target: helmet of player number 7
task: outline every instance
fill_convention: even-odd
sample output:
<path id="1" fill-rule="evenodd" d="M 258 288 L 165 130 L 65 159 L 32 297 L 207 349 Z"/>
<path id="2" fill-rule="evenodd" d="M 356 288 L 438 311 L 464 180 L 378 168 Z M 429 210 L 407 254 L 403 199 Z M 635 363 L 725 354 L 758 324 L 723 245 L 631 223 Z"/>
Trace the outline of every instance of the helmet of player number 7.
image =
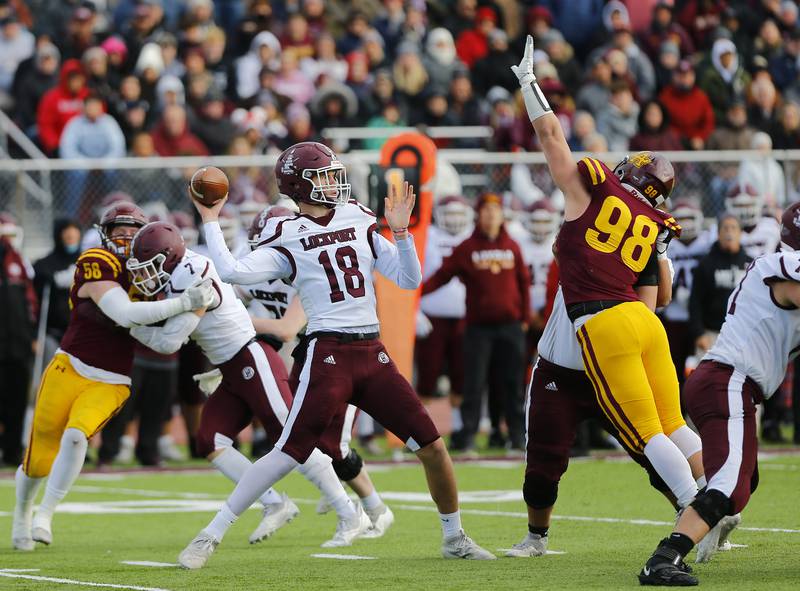
<path id="1" fill-rule="evenodd" d="M 523 219 L 524 225 L 530 234 L 534 242 L 539 243 L 545 242 L 549 238 L 555 234 L 558 228 L 560 219 L 560 215 L 548 200 L 542 199 L 530 204 L 526 209 L 526 213 Z"/>
<path id="2" fill-rule="evenodd" d="M 275 167 L 275 171 L 279 192 L 295 201 L 334 207 L 346 204 L 350 198 L 351 186 L 347 181 L 346 169 L 333 151 L 323 144 L 316 142 L 301 142 L 286 149 L 279 157 Z"/>
<path id="3" fill-rule="evenodd" d="M 644 151 L 627 156 L 615 166 L 614 172 L 623 184 L 627 185 L 638 198 L 647 202 L 653 207 L 661 205 L 671 195 L 675 182 L 674 166 L 665 158 L 656 152 Z"/>
<path id="4" fill-rule="evenodd" d="M 142 293 L 147 296 L 154 296 L 165 288 L 169 282 L 170 276 L 182 259 L 186 251 L 184 240 L 178 227 L 172 224 L 158 221 L 149 223 L 139 230 L 134 237 L 131 248 L 131 256 L 126 263 L 127 269 L 131 273 L 133 285 Z"/>
<path id="5" fill-rule="evenodd" d="M 725 208 L 738 219 L 743 229 L 751 228 L 756 225 L 762 214 L 763 202 L 763 197 L 755 188 L 748 184 L 744 183 L 738 183 L 729 190 L 725 199 Z"/>
<path id="6" fill-rule="evenodd" d="M 129 202 L 117 202 L 107 208 L 101 216 L 96 228 L 101 238 L 103 247 L 123 258 L 127 258 L 130 254 L 131 238 L 127 237 L 112 237 L 114 227 L 121 225 L 127 225 L 140 228 L 148 223 L 148 218 L 139 206 Z"/>
<path id="7" fill-rule="evenodd" d="M 674 206 L 671 211 L 672 215 L 681 227 L 681 231 L 680 240 L 686 243 L 690 242 L 696 238 L 702 230 L 704 216 L 701 209 L 694 203 L 685 199 L 676 201 Z"/>
<path id="8" fill-rule="evenodd" d="M 787 207 L 782 214 L 781 223 L 781 251 L 796 251 L 800 250 L 800 202 L 795 202 Z"/>
<path id="9" fill-rule="evenodd" d="M 474 210 L 464 198 L 455 195 L 443 197 L 435 206 L 433 214 L 437 225 L 443 230 L 449 234 L 455 236 L 467 231 L 473 225 L 475 213 Z"/>
<path id="10" fill-rule="evenodd" d="M 273 205 L 262 210 L 253 220 L 248 230 L 248 243 L 252 251 L 258 246 L 261 238 L 261 234 L 265 227 L 269 219 L 277 217 L 292 217 L 297 213 L 289 208 L 278 205 Z"/>

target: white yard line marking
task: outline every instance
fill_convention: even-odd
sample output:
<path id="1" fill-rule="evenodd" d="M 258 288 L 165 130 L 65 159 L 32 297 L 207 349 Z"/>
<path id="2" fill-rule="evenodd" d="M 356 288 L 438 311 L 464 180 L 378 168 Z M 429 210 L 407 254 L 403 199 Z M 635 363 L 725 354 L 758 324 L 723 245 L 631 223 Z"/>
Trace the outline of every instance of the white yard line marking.
<path id="1" fill-rule="evenodd" d="M 151 561 L 144 561 L 124 560 L 119 562 L 122 564 L 134 566 L 157 567 L 178 567 L 181 566 L 177 563 L 171 563 Z"/>
<path id="2" fill-rule="evenodd" d="M 0 577 L 25 579 L 30 580 L 81 586 L 90 587 L 121 589 L 136 591 L 170 591 L 166 589 L 131 585 L 127 585 L 108 583 L 101 583 L 85 581 L 81 581 L 63 578 L 50 577 L 35 575 L 22 574 L 13 569 L 0 569 Z"/>
<path id="3" fill-rule="evenodd" d="M 0 572 L 38 572 L 42 569 L 37 568 L 23 569 L 10 568 L 6 568 L 4 569 L 0 569 Z"/>
<path id="4" fill-rule="evenodd" d="M 546 555 L 562 555 L 566 554 L 566 551 L 548 550 L 546 550 Z M 507 552 L 511 550 L 510 548 L 499 548 L 498 547 L 497 552 L 505 554 Z"/>
<path id="5" fill-rule="evenodd" d="M 331 554 L 320 553 L 316 554 L 311 554 L 310 557 L 330 559 L 351 560 L 373 560 L 377 557 L 355 555 L 337 554 Z"/>

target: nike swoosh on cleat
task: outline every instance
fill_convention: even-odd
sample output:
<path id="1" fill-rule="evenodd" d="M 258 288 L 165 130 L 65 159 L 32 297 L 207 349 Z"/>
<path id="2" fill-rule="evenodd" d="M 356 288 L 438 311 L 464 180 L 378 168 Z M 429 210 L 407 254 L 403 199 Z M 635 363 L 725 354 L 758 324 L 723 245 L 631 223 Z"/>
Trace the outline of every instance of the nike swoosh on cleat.
<path id="1" fill-rule="evenodd" d="M 643 570 L 643 571 L 646 577 L 650 575 L 650 568 L 645 566 Z"/>

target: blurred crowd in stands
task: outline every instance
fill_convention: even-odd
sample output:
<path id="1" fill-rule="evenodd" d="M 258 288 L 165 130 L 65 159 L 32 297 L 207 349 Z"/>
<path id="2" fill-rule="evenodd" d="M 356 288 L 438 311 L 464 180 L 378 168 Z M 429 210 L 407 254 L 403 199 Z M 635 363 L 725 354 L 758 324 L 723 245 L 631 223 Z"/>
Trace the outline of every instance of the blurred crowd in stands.
<path id="1" fill-rule="evenodd" d="M 797 3 L 790 0 L 493 0 L 19 0 L 0 0 L 0 105 L 48 156 L 69 158 L 274 152 L 300 140 L 317 139 L 324 128 L 347 126 L 388 127 L 407 125 L 447 126 L 490 125 L 495 131 L 490 140 L 464 139 L 440 142 L 453 147 L 483 147 L 496 150 L 537 149 L 509 66 L 518 62 L 526 34 L 534 35 L 536 73 L 574 148 L 592 151 L 639 149 L 739 149 L 752 147 L 756 131 L 767 133 L 774 148 L 800 147 L 800 32 Z M 380 147 L 379 137 L 357 147 Z"/>

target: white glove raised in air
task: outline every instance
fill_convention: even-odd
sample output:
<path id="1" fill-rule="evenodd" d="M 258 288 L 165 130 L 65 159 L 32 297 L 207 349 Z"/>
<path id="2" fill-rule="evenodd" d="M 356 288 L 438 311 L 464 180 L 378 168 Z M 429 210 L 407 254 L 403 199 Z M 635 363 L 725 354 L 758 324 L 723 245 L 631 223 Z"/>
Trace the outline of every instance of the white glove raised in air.
<path id="1" fill-rule="evenodd" d="M 534 47 L 532 35 L 528 35 L 526 42 L 524 54 L 518 66 L 511 66 L 511 69 L 518 78 L 520 86 L 523 87 L 529 86 L 536 81 L 536 78 L 533 71 L 533 59 Z"/>
<path id="2" fill-rule="evenodd" d="M 216 291 L 213 286 L 213 282 L 209 277 L 196 285 L 189 287 L 179 296 L 184 312 L 210 307 L 216 298 Z"/>
<path id="3" fill-rule="evenodd" d="M 533 71 L 533 58 L 534 48 L 532 36 L 528 35 L 526 42 L 524 54 L 518 66 L 511 66 L 511 69 L 518 78 L 527 112 L 530 120 L 532 122 L 552 111 L 544 95 L 536 82 L 536 78 Z"/>
<path id="4" fill-rule="evenodd" d="M 214 369 L 210 371 L 198 374 L 192 376 L 193 380 L 198 383 L 199 389 L 207 396 L 212 395 L 220 385 L 222 381 L 222 375 L 220 369 Z"/>
<path id="5" fill-rule="evenodd" d="M 430 335 L 433 329 L 432 325 L 428 317 L 420 310 L 418 310 L 416 316 L 416 336 L 419 338 L 425 338 Z"/>

